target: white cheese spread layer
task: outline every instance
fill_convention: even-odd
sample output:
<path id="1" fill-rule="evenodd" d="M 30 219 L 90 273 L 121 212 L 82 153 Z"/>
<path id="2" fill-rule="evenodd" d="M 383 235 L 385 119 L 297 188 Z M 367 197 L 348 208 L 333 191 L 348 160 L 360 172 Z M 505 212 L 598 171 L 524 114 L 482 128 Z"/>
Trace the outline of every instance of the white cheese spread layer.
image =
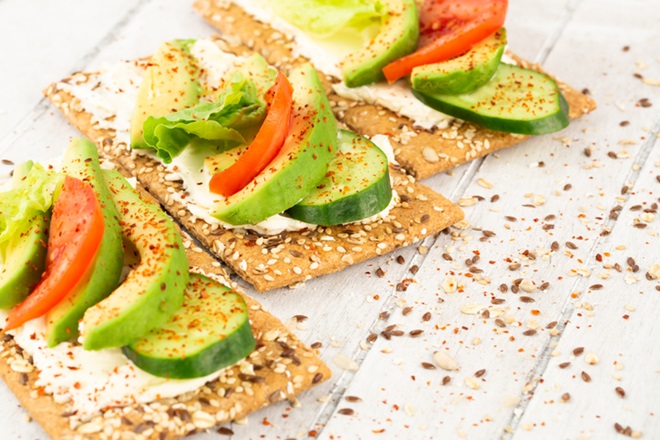
<path id="1" fill-rule="evenodd" d="M 333 86 L 335 93 L 345 98 L 382 106 L 412 120 L 414 125 L 426 129 L 448 127 L 453 118 L 427 106 L 414 97 L 410 89 L 403 80 L 390 85 L 383 83 L 378 83 L 355 88 L 349 88 L 344 84 L 340 64 L 349 53 L 360 50 L 359 46 L 338 42 L 334 39 L 324 39 L 311 36 L 277 16 L 268 0 L 232 0 L 233 3 L 243 8 L 246 12 L 290 38 L 294 44 L 293 50 L 295 55 L 307 58 L 320 71 L 342 81 Z"/>
<path id="2" fill-rule="evenodd" d="M 92 123 L 97 124 L 100 128 L 114 130 L 118 141 L 130 145 L 130 122 L 135 106 L 144 68 L 140 63 L 130 62 L 120 62 L 103 69 L 86 80 L 82 77 L 78 80 L 57 85 L 76 97 L 82 109 L 93 115 Z M 204 170 L 205 153 L 189 146 L 169 164 L 162 164 L 168 172 L 166 179 L 182 181 L 186 194 L 174 193 L 172 197 L 185 205 L 192 214 L 210 224 L 217 224 L 227 229 L 248 229 L 263 235 L 272 235 L 287 231 L 299 231 L 305 229 L 314 229 L 316 226 L 278 215 L 272 217 L 254 225 L 232 225 L 222 222 L 209 214 L 220 200 L 222 196 L 211 193 L 207 187 L 212 175 Z M 221 85 L 223 75 L 243 59 L 220 49 L 218 45 L 209 40 L 197 40 L 191 49 L 204 73 L 202 79 L 207 87 L 216 88 Z M 146 150 L 138 150 L 135 154 L 143 154 L 160 161 L 158 157 Z M 383 218 L 389 213 L 390 208 L 378 214 Z"/>
<path id="3" fill-rule="evenodd" d="M 33 364 L 40 374 L 35 385 L 43 388 L 47 393 L 52 394 L 55 402 L 69 405 L 71 411 L 77 411 L 77 416 L 83 419 L 90 417 L 106 407 L 150 402 L 158 399 L 174 397 L 198 389 L 206 383 L 219 377 L 225 370 L 221 370 L 204 377 L 193 379 L 170 379 L 154 376 L 138 368 L 122 354 L 121 349 L 106 349 L 95 351 L 85 351 L 81 346 L 70 343 L 63 343 L 49 349 L 45 338 L 46 325 L 44 316 L 27 322 L 17 329 L 10 331 L 18 345 L 33 358 Z M 249 363 L 241 361 L 240 366 L 242 370 L 252 368 Z M 0 322 L 5 322 L 7 312 L 0 310 Z M 202 271 L 191 267 L 191 271 Z M 219 278 L 220 282 L 227 283 Z"/>

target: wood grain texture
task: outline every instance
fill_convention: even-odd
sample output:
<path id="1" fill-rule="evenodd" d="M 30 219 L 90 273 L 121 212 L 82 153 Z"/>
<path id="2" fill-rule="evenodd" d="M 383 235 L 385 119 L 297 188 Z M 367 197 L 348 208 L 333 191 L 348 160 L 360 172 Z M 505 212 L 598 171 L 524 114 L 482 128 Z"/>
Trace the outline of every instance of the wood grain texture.
<path id="1" fill-rule="evenodd" d="M 290 326 L 305 344 L 322 343 L 320 356 L 332 370 L 334 377 L 300 396 L 295 405 L 277 404 L 257 412 L 244 424 L 231 424 L 236 438 L 303 438 L 315 430 L 318 438 L 384 438 L 398 434 L 404 438 L 501 438 L 626 438 L 616 433 L 615 422 L 647 438 L 660 437 L 657 403 L 658 354 L 655 349 L 657 281 L 646 280 L 645 271 L 660 260 L 655 233 L 659 228 L 656 217 L 642 229 L 633 226 L 660 196 L 656 175 L 660 174 L 656 135 L 660 117 L 660 89 L 649 81 L 660 80 L 658 10 L 655 0 L 637 0 L 633 6 L 621 0 L 552 2 L 511 0 L 507 25 L 512 51 L 538 63 L 579 89 L 588 88 L 600 107 L 560 134 L 539 137 L 425 180 L 425 184 L 455 200 L 477 196 L 485 199 L 465 208 L 471 228 L 423 241 L 425 255 L 412 246 L 318 279 L 300 289 L 277 289 L 262 296 L 240 279 L 235 280 Z M 152 1 L 82 67 L 93 71 L 105 62 L 151 54 L 163 39 L 192 35 L 211 35 L 215 30 L 196 17 L 187 1 L 171 9 Z M 57 156 L 70 137 L 77 134 L 55 110 L 47 108 L 14 115 L 24 121 L 0 142 L 0 155 L 16 162 L 29 158 Z M 24 423 L 23 412 L 11 393 L 1 386 L 0 438 L 47 439 L 36 423 Z M 492 318 L 463 314 L 460 308 L 471 303 L 489 304 L 493 295 L 504 298 L 515 321 L 501 329 Z M 433 362 L 432 353 L 443 348 L 457 360 L 459 371 L 426 370 L 420 362 Z M 509 287 L 518 277 L 550 282 L 549 290 L 514 294 Z M 491 281 L 487 286 L 471 280 L 465 261 L 484 248 L 477 266 Z M 440 285 L 450 276 L 462 281 L 468 288 L 447 295 Z M 388 340 L 379 333 L 393 323 L 406 333 Z M 51 47 L 37 44 L 30 49 L 35 57 L 46 57 Z M 524 336 L 531 318 L 542 324 L 535 336 Z M 485 368 L 475 391 L 464 380 Z M 591 269 L 590 279 L 568 274 L 579 266 Z M 213 431 L 192 436 L 197 440 L 223 439 Z M 345 369 L 338 355 L 354 360 L 359 370 Z M 19 109 L 35 108 L 35 97 L 23 97 Z M 90 42 L 62 39 L 59 44 L 80 47 Z M 587 364 L 584 357 L 591 351 L 600 359 L 596 365 Z M 633 274 L 626 258 L 633 257 L 641 270 Z M 532 208 L 535 195 L 545 195 L 545 204 Z M 521 268 L 510 272 L 506 258 L 521 263 Z M 497 234 L 484 243 L 481 229 L 490 230 Z M 544 325 L 558 320 L 556 337 Z M 408 337 L 408 330 L 425 329 L 419 338 Z M 405 292 L 396 289 L 403 280 L 413 280 Z M 610 219 L 610 210 L 622 205 L 618 219 Z M 586 352 L 573 360 L 573 349 L 582 346 Z M 40 22 L 57 17 L 34 18 L 35 36 Z M 353 417 L 337 412 L 345 407 L 355 410 Z M 532 262 L 523 252 L 540 250 Z M 421 321 L 426 309 L 433 313 L 430 322 Z M 379 336 L 375 344 L 365 342 L 372 332 Z M 561 247 L 546 257 L 553 240 Z M 582 382 L 581 370 L 591 375 L 591 382 Z M 382 279 L 373 274 L 379 266 L 386 273 Z M 602 267 L 619 263 L 623 272 Z M 535 303 L 521 302 L 520 296 L 534 297 Z M 12 166 L 0 164 L 0 171 L 6 175 Z M 623 399 L 614 390 L 619 385 L 626 393 Z M 641 279 L 628 285 L 626 274 Z M 613 229 L 609 236 L 599 236 L 605 227 Z M 309 319 L 296 323 L 294 315 L 304 315 Z M 439 385 L 445 375 L 452 378 L 448 385 Z M 567 404 L 560 401 L 565 392 L 571 393 Z M 603 284 L 603 289 L 588 291 L 593 284 Z M 414 310 L 404 317 L 402 311 L 410 305 Z M 564 370 L 558 366 L 566 360 L 572 364 Z M 497 290 L 507 282 L 508 293 Z M 424 387 L 425 378 L 436 388 Z M 355 394 L 363 401 L 347 400 Z M 645 97 L 652 106 L 641 106 Z M 416 276 L 409 270 L 419 265 Z M 448 252 L 454 261 L 442 258 Z M 614 360 L 624 367 L 617 371 Z M 49 81 L 61 75 L 47 75 Z M 610 273 L 606 281 L 599 274 Z M 577 249 L 566 247 L 569 240 Z"/>

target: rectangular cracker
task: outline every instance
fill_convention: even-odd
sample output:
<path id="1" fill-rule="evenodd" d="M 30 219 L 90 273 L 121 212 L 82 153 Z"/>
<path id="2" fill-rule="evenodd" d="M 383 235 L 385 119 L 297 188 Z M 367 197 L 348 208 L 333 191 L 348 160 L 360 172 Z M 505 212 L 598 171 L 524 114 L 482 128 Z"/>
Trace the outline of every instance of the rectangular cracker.
<path id="1" fill-rule="evenodd" d="M 422 179 L 455 167 L 498 150 L 516 145 L 530 136 L 511 134 L 486 129 L 457 119 L 446 129 L 425 130 L 413 126 L 413 121 L 379 106 L 352 101 L 336 95 L 332 89 L 333 78 L 327 77 L 324 84 L 337 118 L 358 133 L 370 136 L 380 133 L 390 134 L 396 158 L 406 171 L 417 178 Z M 259 21 L 240 7 L 227 0 L 196 0 L 194 7 L 210 24 L 229 37 L 236 38 L 253 50 L 260 52 L 271 64 L 284 68 L 304 61 L 293 54 L 291 40 L 266 24 Z M 561 81 L 557 82 L 570 107 L 570 118 L 577 118 L 594 110 L 597 106 L 592 99 Z M 544 72 L 541 68 L 512 55 L 520 65 Z"/>
<path id="2" fill-rule="evenodd" d="M 164 167 L 146 156 L 137 154 L 124 144 L 117 141 L 114 131 L 101 128 L 92 117 L 68 91 L 68 83 L 92 80 L 94 73 L 78 73 L 48 87 L 45 94 L 64 114 L 70 123 L 98 145 L 100 153 L 114 158 L 132 173 L 150 193 L 189 231 L 209 250 L 260 291 L 298 284 L 315 277 L 339 271 L 349 266 L 414 243 L 443 230 L 463 218 L 463 211 L 450 201 L 420 183 L 397 167 L 392 167 L 392 184 L 402 200 L 393 208 L 387 218 L 367 225 L 356 224 L 324 228 L 320 227 L 312 231 L 283 233 L 275 236 L 261 237 L 256 234 L 221 228 L 194 217 L 186 208 L 171 196 L 172 192 L 182 191 L 180 183 L 166 179 Z M 246 48 L 234 47 L 232 51 L 245 54 Z M 227 44 L 218 39 L 218 44 Z"/>
<path id="3" fill-rule="evenodd" d="M 259 409 L 285 399 L 294 400 L 296 395 L 329 378 L 332 373 L 311 348 L 302 343 L 281 321 L 263 309 L 258 302 L 243 294 L 248 307 L 250 321 L 257 343 L 257 348 L 247 359 L 255 374 L 243 373 L 238 365 L 229 368 L 219 378 L 192 392 L 172 398 L 148 403 L 108 409 L 90 420 L 81 420 L 64 404 L 56 403 L 52 396 L 41 391 L 35 384 L 38 377 L 38 370 L 31 368 L 30 358 L 20 350 L 10 335 L 3 334 L 0 366 L 0 376 L 25 408 L 52 439 L 92 439 L 111 438 L 115 431 L 123 438 L 133 438 L 130 433 L 141 434 L 141 438 L 159 440 L 177 439 L 234 420 L 240 419 Z M 183 235 L 190 266 L 201 269 L 205 273 L 229 280 L 228 275 L 210 255 L 194 245 L 188 237 Z"/>

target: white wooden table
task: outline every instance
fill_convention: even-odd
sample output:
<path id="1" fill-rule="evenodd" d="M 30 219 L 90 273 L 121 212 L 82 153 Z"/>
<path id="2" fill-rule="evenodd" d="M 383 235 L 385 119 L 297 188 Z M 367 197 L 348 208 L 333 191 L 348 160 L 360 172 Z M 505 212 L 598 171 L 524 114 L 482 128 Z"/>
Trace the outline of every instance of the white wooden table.
<path id="1" fill-rule="evenodd" d="M 414 246 L 308 283 L 304 288 L 259 294 L 244 284 L 245 289 L 285 322 L 300 314 L 310 317 L 295 330 L 306 343 L 322 342 L 321 356 L 333 368 L 334 378 L 300 397 L 300 405 L 281 403 L 250 416 L 246 424 L 232 424 L 236 438 L 415 438 L 606 439 L 625 435 L 660 438 L 660 280 L 647 280 L 648 267 L 660 263 L 660 221 L 652 211 L 660 196 L 660 0 L 512 0 L 507 23 L 511 48 L 579 89 L 588 88 L 600 109 L 558 134 L 542 136 L 424 182 L 456 201 L 476 197 L 477 203 L 466 207 L 466 228 L 425 241 L 426 253 Z M 56 157 L 76 133 L 40 94 L 45 85 L 77 70 L 92 69 L 113 61 L 149 55 L 166 39 L 204 36 L 214 32 L 184 1 L 126 0 L 95 2 L 80 0 L 0 0 L 0 41 L 4 41 L 0 71 L 0 158 L 15 161 Z M 26 415 L 9 391 L 0 385 L 0 439 L 41 439 L 47 436 Z M 424 368 L 438 350 L 452 356 L 459 371 Z M 381 332 L 393 325 L 405 335 L 386 337 Z M 453 280 L 459 285 L 455 293 L 443 289 Z M 523 279 L 517 294 L 510 288 L 516 279 Z M 397 284 L 412 279 L 406 291 L 397 290 Z M 387 273 L 383 279 L 372 275 L 379 266 Z M 214 431 L 194 438 L 223 438 Z M 425 331 L 415 339 L 408 334 L 416 328 Z M 12 166 L 0 165 L 0 173 L 7 176 Z M 479 255 L 480 259 L 470 268 L 465 261 Z M 366 342 L 371 333 L 379 336 L 373 343 Z"/>

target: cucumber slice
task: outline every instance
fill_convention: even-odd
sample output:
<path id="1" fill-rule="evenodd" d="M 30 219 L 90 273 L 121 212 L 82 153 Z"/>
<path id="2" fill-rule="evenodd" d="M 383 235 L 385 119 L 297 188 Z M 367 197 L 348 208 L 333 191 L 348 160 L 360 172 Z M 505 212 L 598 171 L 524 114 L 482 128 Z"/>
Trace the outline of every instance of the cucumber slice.
<path id="1" fill-rule="evenodd" d="M 411 75 L 411 84 L 414 89 L 428 93 L 455 94 L 469 93 L 487 84 L 497 70 L 506 45 L 506 30 L 502 29 L 478 43 L 465 54 L 442 62 L 421 66 L 414 68 Z"/>
<path id="2" fill-rule="evenodd" d="M 387 156 L 371 141 L 350 131 L 339 130 L 339 149 L 329 164 L 325 179 L 299 203 L 285 212 L 291 217 L 309 223 L 326 226 L 352 222 L 364 219 L 374 215 L 386 208 L 390 203 L 392 196 Z"/>
<path id="3" fill-rule="evenodd" d="M 455 95 L 447 95 L 423 92 L 413 89 L 413 94 L 426 105 L 448 115 L 468 121 L 489 129 L 506 132 L 533 135 L 556 132 L 569 125 L 568 105 L 554 80 L 542 73 L 512 65 L 501 64 L 489 83 L 469 94 Z"/>
<path id="4" fill-rule="evenodd" d="M 156 376 L 180 379 L 187 379 L 206 376 L 220 369 L 234 364 L 243 359 L 254 350 L 256 343 L 249 323 L 247 307 L 242 297 L 225 286 L 202 275 L 191 273 L 182 307 L 176 312 L 166 324 L 133 343 L 122 348 L 123 353 L 140 368 Z"/>

